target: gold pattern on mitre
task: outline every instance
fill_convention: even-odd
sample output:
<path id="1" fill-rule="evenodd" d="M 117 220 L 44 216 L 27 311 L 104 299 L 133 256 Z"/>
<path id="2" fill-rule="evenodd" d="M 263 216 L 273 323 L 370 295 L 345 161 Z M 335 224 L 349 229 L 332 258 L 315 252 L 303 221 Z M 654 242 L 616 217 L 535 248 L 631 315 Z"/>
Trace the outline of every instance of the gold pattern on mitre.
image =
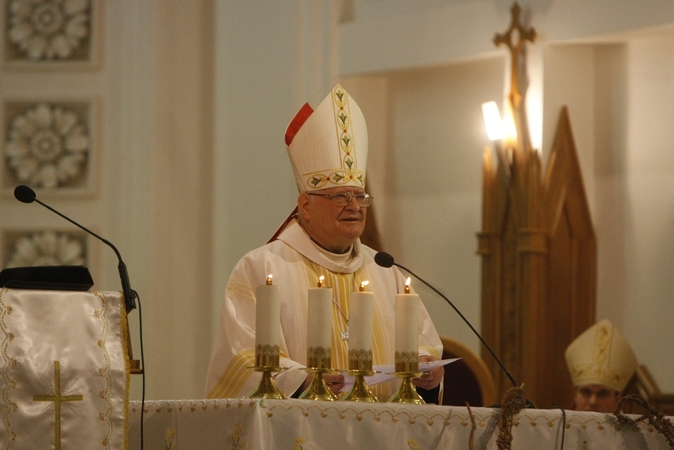
<path id="1" fill-rule="evenodd" d="M 342 186 L 365 187 L 366 163 L 368 149 L 368 136 L 364 117 L 358 105 L 340 85 L 336 85 L 330 93 L 299 127 L 288 145 L 288 152 L 299 192 L 313 191 Z M 297 122 L 294 118 L 288 128 L 297 127 Z"/>
<path id="2" fill-rule="evenodd" d="M 629 344 L 619 331 L 608 319 L 604 319 L 585 331 L 568 346 L 565 352 L 565 357 L 574 385 L 581 386 L 594 384 L 607 386 L 619 392 L 623 391 L 638 366 L 637 358 Z"/>

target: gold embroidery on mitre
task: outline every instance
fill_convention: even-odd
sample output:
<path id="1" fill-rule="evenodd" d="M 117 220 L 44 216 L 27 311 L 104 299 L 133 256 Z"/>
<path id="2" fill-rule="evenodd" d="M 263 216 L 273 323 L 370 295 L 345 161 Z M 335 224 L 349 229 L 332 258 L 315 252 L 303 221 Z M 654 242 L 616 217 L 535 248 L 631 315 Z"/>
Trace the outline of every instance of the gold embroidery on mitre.
<path id="1" fill-rule="evenodd" d="M 592 376 L 609 381 L 620 382 L 622 377 L 621 374 L 609 367 L 612 340 L 613 338 L 611 332 L 607 326 L 601 326 L 597 328 L 595 336 L 595 352 L 592 364 L 572 369 L 572 375 L 574 379 Z"/>
<path id="2" fill-rule="evenodd" d="M 333 171 L 327 175 L 322 172 L 311 173 L 307 179 L 307 185 L 314 189 L 318 189 L 323 187 L 329 183 L 336 185 L 343 185 L 349 183 L 353 183 L 359 186 L 364 186 L 365 182 L 365 172 L 358 169 L 356 154 L 356 146 L 353 138 L 352 117 L 350 109 L 349 98 L 348 94 L 339 85 L 332 91 L 332 101 L 335 123 L 335 128 L 337 141 L 340 154 L 341 168 Z"/>

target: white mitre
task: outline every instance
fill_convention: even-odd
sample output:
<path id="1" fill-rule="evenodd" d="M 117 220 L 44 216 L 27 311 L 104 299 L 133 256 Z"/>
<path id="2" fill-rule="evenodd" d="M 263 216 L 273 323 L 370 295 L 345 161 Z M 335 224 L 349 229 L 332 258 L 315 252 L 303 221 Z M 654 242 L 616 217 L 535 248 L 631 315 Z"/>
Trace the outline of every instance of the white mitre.
<path id="1" fill-rule="evenodd" d="M 618 330 L 608 319 L 604 319 L 585 331 L 568 346 L 565 352 L 565 357 L 574 385 L 579 386 L 594 384 L 607 386 L 619 392 L 623 391 L 638 366 L 637 358 L 630 345 Z"/>
<path id="2" fill-rule="evenodd" d="M 286 128 L 286 144 L 299 193 L 342 186 L 352 186 L 365 188 L 366 162 L 368 150 L 368 135 L 364 117 L 358 105 L 340 85 L 336 85 L 314 112 L 306 103 Z"/>

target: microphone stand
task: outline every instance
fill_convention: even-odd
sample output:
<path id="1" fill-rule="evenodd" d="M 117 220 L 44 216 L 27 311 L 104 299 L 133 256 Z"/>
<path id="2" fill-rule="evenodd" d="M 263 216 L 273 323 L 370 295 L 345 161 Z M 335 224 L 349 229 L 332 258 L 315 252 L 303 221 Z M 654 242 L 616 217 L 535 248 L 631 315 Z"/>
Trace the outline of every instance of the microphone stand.
<path id="1" fill-rule="evenodd" d="M 29 203 L 36 202 L 88 233 L 97 238 L 114 250 L 119 262 L 118 269 L 121 281 L 127 315 L 132 310 L 136 308 L 136 292 L 131 289 L 130 283 L 126 266 L 122 259 L 121 255 L 115 246 L 109 241 L 71 219 L 45 203 L 41 202 L 37 197 L 34 191 L 29 187 L 24 185 L 20 185 L 15 188 L 14 194 L 17 199 L 24 203 Z M 133 358 L 130 334 L 129 328 L 127 327 L 126 337 L 130 371 L 133 374 L 142 374 L 144 369 L 140 365 L 140 361 Z M 142 337 L 141 339 L 141 354 L 142 352 Z"/>
<path id="2" fill-rule="evenodd" d="M 35 192 L 29 187 L 24 185 L 20 185 L 15 188 L 14 193 L 15 197 L 20 201 L 24 203 L 31 203 L 35 201 L 81 229 L 99 239 L 113 249 L 119 261 L 118 267 L 125 303 L 126 314 L 136 308 L 137 293 L 131 289 L 130 283 L 126 266 L 122 259 L 121 255 L 115 246 L 109 241 L 83 226 L 46 204 L 37 199 Z M 140 429 L 140 446 L 141 450 L 144 448 L 144 421 L 145 399 L 145 389 L 144 356 L 142 332 L 142 315 L 139 307 L 140 347 L 141 358 L 143 363 L 141 368 L 141 361 L 133 359 L 133 355 L 129 328 L 127 323 L 126 330 L 126 339 L 129 370 L 131 374 L 142 374 L 142 383 L 141 414 Z"/>
<path id="3" fill-rule="evenodd" d="M 120 275 L 123 293 L 125 298 L 125 304 L 127 313 L 136 308 L 136 304 L 135 300 L 136 296 L 135 291 L 131 290 L 127 269 L 117 248 L 110 242 L 97 234 L 74 221 L 48 205 L 42 202 L 39 199 L 35 198 L 33 200 L 80 228 L 96 237 L 113 249 L 118 259 L 118 271 Z"/>

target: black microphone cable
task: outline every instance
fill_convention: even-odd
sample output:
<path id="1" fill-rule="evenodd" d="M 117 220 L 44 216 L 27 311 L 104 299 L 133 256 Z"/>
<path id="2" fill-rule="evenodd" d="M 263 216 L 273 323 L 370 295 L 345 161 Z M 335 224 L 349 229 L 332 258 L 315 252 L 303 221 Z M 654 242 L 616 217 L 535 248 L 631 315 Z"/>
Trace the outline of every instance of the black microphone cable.
<path id="1" fill-rule="evenodd" d="M 142 311 L 140 297 L 136 291 L 133 291 L 136 295 L 138 309 L 139 325 L 139 331 L 140 337 L 139 342 L 140 348 L 141 368 L 142 366 L 141 381 L 142 385 L 141 390 L 141 403 L 140 426 L 140 449 L 143 450 L 144 446 L 144 418 L 145 406 L 146 384 L 143 338 Z"/>

